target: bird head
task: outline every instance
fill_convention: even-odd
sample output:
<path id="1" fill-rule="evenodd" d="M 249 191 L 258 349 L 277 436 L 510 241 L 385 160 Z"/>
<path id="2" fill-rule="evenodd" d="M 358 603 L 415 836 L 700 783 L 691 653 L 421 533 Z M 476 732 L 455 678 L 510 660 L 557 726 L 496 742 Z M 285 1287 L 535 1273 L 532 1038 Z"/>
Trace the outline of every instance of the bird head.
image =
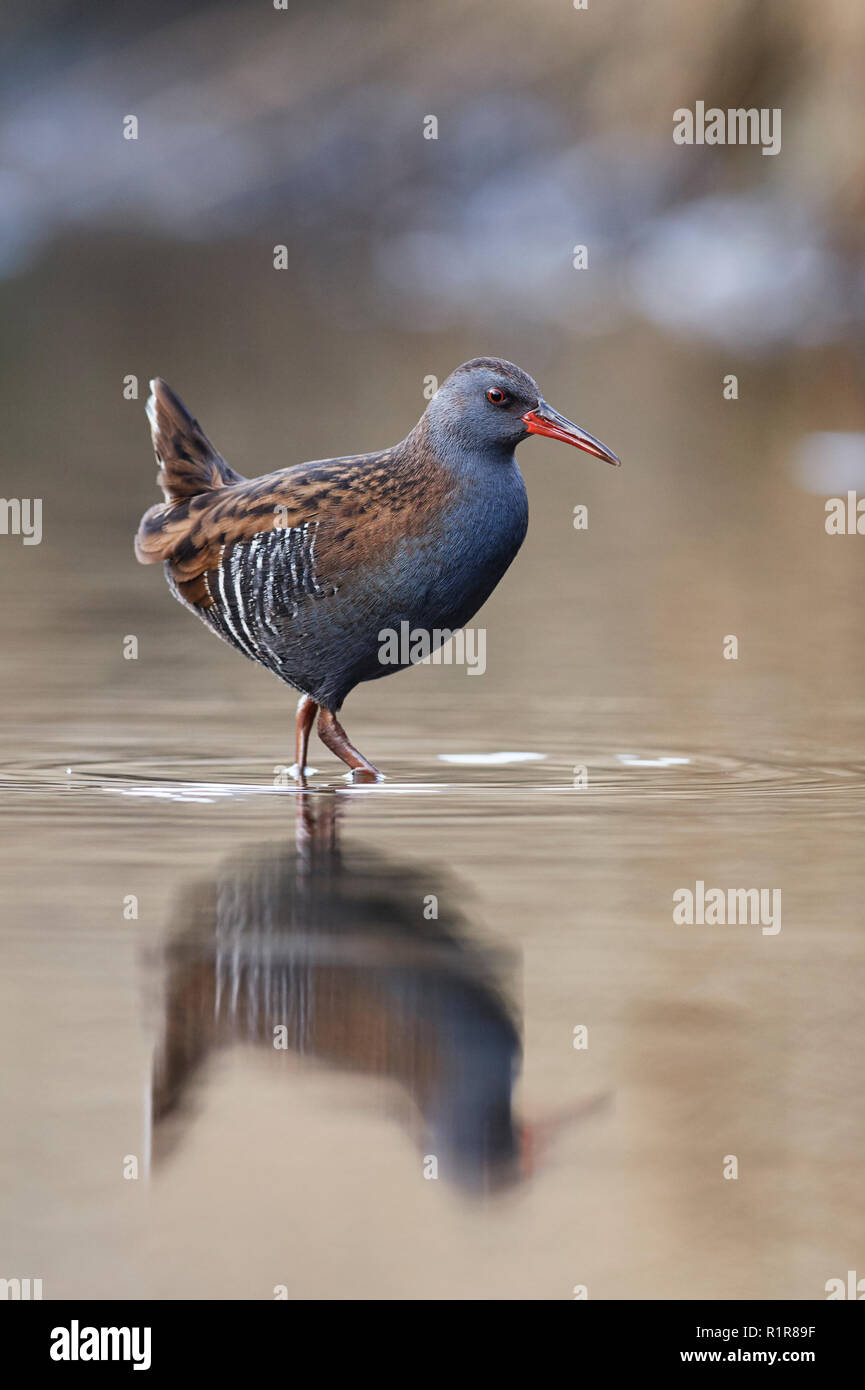
<path id="1" fill-rule="evenodd" d="M 606 446 L 548 405 L 533 378 L 512 363 L 496 358 L 477 358 L 461 365 L 443 382 L 428 406 L 426 416 L 434 431 L 460 447 L 474 451 L 510 454 L 519 443 L 531 434 L 538 434 L 567 443 L 615 466 L 621 462 Z"/>

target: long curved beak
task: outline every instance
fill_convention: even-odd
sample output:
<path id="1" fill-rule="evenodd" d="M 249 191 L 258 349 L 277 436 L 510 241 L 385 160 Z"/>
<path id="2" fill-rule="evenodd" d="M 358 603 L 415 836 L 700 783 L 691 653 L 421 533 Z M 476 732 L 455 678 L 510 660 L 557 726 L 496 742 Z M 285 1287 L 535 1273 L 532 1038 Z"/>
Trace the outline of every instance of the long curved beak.
<path id="1" fill-rule="evenodd" d="M 557 412 L 541 398 L 536 408 L 527 412 L 522 418 L 529 433 L 549 437 L 569 444 L 583 450 L 616 467 L 620 466 L 621 460 L 597 439 L 589 434 Z"/>

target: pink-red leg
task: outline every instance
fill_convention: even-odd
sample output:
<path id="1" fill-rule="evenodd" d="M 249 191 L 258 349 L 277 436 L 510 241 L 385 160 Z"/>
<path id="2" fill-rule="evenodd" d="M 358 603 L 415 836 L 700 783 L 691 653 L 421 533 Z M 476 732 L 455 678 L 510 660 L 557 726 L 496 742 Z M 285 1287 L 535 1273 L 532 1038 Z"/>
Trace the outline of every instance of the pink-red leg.
<path id="1" fill-rule="evenodd" d="M 365 780 L 379 780 L 382 774 L 351 744 L 343 728 L 332 712 L 322 707 L 318 719 L 318 734 L 325 746 Z"/>
<path id="2" fill-rule="evenodd" d="M 319 705 L 307 694 L 301 696 L 297 709 L 296 720 L 296 752 L 295 775 L 299 780 L 303 780 L 307 764 L 307 755 L 309 738 Z"/>

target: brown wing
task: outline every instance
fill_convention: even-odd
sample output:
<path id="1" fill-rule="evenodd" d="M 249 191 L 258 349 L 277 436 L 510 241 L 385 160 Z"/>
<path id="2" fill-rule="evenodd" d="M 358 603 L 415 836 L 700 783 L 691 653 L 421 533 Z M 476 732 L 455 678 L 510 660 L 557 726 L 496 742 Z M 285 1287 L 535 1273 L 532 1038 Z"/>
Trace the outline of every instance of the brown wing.
<path id="1" fill-rule="evenodd" d="M 136 554 L 143 563 L 165 561 L 180 598 L 196 608 L 207 609 L 217 602 L 214 583 L 226 554 L 270 532 L 294 533 L 282 543 L 288 551 L 302 540 L 311 552 L 304 561 L 314 581 L 333 591 L 351 570 L 390 552 L 400 538 L 425 532 L 447 489 L 447 480 L 440 471 L 422 478 L 396 450 L 374 454 L 302 465 L 152 508 L 143 517 L 136 540 Z"/>
<path id="2" fill-rule="evenodd" d="M 428 510 L 441 487 L 387 454 L 309 464 L 153 509 L 143 520 L 137 546 L 147 559 L 163 559 L 171 592 L 228 643 L 287 682 L 309 693 L 332 667 L 332 645 L 350 648 L 359 623 L 364 624 L 375 585 L 387 585 L 388 561 L 399 542 L 419 531 L 429 540 Z M 318 605 L 343 590 L 337 606 L 321 610 Z M 366 564 L 363 583 L 353 582 L 356 569 Z"/>

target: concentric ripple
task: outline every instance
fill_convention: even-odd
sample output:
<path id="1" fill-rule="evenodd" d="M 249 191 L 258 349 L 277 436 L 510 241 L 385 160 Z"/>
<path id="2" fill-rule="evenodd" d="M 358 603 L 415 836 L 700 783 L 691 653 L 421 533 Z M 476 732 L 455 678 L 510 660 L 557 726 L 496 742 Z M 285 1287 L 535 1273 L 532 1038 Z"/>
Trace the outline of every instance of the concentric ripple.
<path id="1" fill-rule="evenodd" d="M 587 752 L 585 763 L 569 765 L 557 754 L 492 750 L 442 752 L 434 762 L 408 764 L 384 760 L 388 771 L 383 783 L 355 784 L 335 766 L 312 770 L 308 780 L 311 788 L 337 787 L 377 794 L 457 792 L 484 789 L 493 792 L 512 788 L 549 793 L 579 790 L 585 794 L 680 797 L 756 792 L 801 797 L 863 793 L 865 789 L 865 764 L 823 761 L 807 763 L 791 754 L 771 759 L 739 757 L 678 749 L 652 748 Z M 287 766 L 258 760 L 215 758 L 135 758 L 110 760 L 81 758 L 64 767 L 52 762 L 9 762 L 0 768 L 0 786 L 7 794 L 31 790 L 114 795 L 132 798 L 213 803 L 224 799 L 296 793 L 298 787 Z"/>

